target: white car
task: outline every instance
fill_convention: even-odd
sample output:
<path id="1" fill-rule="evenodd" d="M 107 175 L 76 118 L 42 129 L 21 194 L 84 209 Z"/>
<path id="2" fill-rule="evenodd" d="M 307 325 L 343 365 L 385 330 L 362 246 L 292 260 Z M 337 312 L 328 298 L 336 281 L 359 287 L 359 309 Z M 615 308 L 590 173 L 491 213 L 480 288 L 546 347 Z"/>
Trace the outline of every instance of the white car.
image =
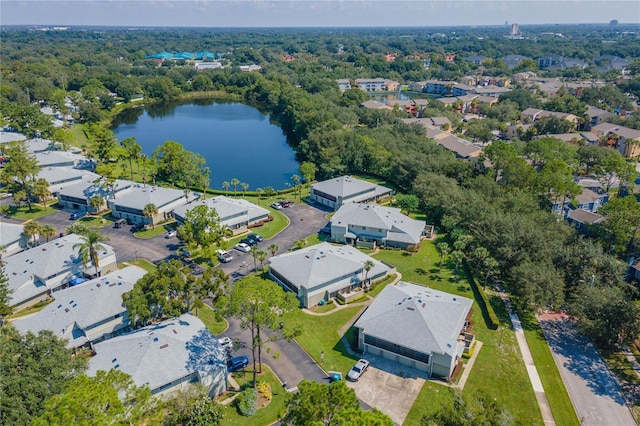
<path id="1" fill-rule="evenodd" d="M 177 231 L 175 230 L 170 230 L 165 234 L 165 238 L 171 238 L 177 236 Z"/>
<path id="2" fill-rule="evenodd" d="M 367 369 L 368 368 L 370 363 L 365 359 L 361 359 L 357 361 L 357 363 L 352 368 L 347 375 L 347 378 L 352 381 L 358 381 L 361 376 Z"/>
<path id="3" fill-rule="evenodd" d="M 228 350 L 232 349 L 233 345 L 233 341 L 228 337 L 223 337 L 217 340 L 220 345 L 224 350 Z"/>
<path id="4" fill-rule="evenodd" d="M 247 244 L 243 243 L 239 243 L 235 245 L 234 248 L 235 249 L 241 252 L 246 253 L 250 252 L 251 251 L 251 247 Z"/>
<path id="5" fill-rule="evenodd" d="M 282 209 L 282 205 L 279 203 L 273 203 L 269 206 L 277 210 L 281 210 Z"/>

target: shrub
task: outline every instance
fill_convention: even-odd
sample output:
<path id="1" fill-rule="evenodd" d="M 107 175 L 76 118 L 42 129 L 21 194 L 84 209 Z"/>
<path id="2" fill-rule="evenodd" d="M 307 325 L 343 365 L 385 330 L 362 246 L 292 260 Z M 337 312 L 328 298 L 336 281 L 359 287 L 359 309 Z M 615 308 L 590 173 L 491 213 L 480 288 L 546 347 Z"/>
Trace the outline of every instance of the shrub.
<path id="1" fill-rule="evenodd" d="M 271 385 L 265 381 L 261 381 L 257 383 L 258 392 L 261 393 L 267 400 L 271 400 L 272 398 Z"/>
<path id="2" fill-rule="evenodd" d="M 257 407 L 257 400 L 258 398 L 256 390 L 252 388 L 248 388 L 243 391 L 240 394 L 236 399 L 236 404 L 239 411 L 241 415 L 249 417 L 255 414 Z"/>

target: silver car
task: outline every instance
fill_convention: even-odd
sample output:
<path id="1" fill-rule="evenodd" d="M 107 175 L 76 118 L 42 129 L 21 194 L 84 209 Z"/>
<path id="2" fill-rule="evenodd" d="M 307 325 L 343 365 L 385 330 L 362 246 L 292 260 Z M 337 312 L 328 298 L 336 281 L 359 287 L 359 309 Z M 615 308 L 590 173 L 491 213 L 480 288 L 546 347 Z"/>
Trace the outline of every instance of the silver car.
<path id="1" fill-rule="evenodd" d="M 360 359 L 352 368 L 347 375 L 347 379 L 353 381 L 357 381 L 365 371 L 366 371 L 370 364 L 366 359 Z"/>

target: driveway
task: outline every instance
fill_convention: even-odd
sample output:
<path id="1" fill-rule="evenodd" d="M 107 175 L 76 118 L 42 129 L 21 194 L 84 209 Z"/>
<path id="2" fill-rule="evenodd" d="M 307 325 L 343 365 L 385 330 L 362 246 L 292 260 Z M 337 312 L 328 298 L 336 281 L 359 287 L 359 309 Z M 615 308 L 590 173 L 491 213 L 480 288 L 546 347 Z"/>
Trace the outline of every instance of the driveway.
<path id="1" fill-rule="evenodd" d="M 545 335 L 560 373 L 582 425 L 605 426 L 635 426 L 636 423 L 626 405 L 618 384 L 607 368 L 606 364 L 592 343 L 578 332 L 574 322 L 567 320 L 540 320 L 540 325 Z"/>
<path id="2" fill-rule="evenodd" d="M 404 421 L 428 377 L 427 373 L 391 361 L 378 356 L 368 354 L 364 357 L 371 362 L 370 366 L 357 382 L 347 382 L 348 386 L 354 389 L 358 398 L 369 406 L 375 407 L 391 417 L 395 424 L 401 425 Z"/>

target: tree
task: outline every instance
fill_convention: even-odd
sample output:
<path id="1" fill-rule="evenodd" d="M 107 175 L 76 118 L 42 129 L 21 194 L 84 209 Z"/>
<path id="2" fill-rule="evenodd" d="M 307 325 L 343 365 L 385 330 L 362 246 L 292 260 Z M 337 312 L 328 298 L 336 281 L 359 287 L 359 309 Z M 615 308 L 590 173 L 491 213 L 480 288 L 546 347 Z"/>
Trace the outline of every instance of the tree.
<path id="1" fill-rule="evenodd" d="M 515 267 L 512 271 L 513 279 L 507 283 L 511 293 L 518 297 L 516 299 L 522 308 L 526 310 L 534 310 L 537 308 L 548 308 L 555 309 L 559 308 L 564 300 L 564 281 L 562 275 L 553 265 L 550 261 L 538 262 L 528 260 Z"/>
<path id="2" fill-rule="evenodd" d="M 12 290 L 8 286 L 8 278 L 5 273 L 4 269 L 4 265 L 0 258 L 0 320 L 4 317 L 11 314 L 13 310 L 11 306 L 10 307 L 10 302 Z"/>
<path id="3" fill-rule="evenodd" d="M 279 248 L 278 244 L 274 243 L 271 243 L 268 247 L 269 252 L 271 253 L 271 256 L 275 256 L 276 252 L 280 249 Z"/>
<path id="4" fill-rule="evenodd" d="M 32 187 L 32 194 L 42 202 L 43 208 L 46 212 L 47 207 L 47 203 L 50 198 L 52 194 L 49 190 L 49 183 L 43 178 L 39 178 L 33 182 Z"/>
<path id="5" fill-rule="evenodd" d="M 508 412 L 505 408 L 498 403 L 497 399 L 485 394 L 473 394 L 469 396 L 456 392 L 453 403 L 442 406 L 438 411 L 431 415 L 424 415 L 420 423 L 420 426 L 508 426 L 517 424 L 512 414 Z"/>
<path id="6" fill-rule="evenodd" d="M 31 196 L 33 192 L 33 183 L 39 171 L 38 161 L 34 155 L 29 152 L 24 142 L 12 142 L 3 146 L 4 156 L 8 158 L 9 162 L 3 162 L 4 166 L 0 172 L 0 179 L 3 183 L 16 187 L 13 191 L 15 193 L 20 191 L 24 193 L 24 200 L 26 201 L 30 211 L 32 211 Z"/>
<path id="7" fill-rule="evenodd" d="M 144 205 L 143 211 L 143 215 L 149 219 L 152 225 L 152 228 L 155 228 L 154 217 L 154 216 L 158 214 L 158 209 L 156 205 L 152 203 L 151 203 Z"/>
<path id="8" fill-rule="evenodd" d="M 489 276 L 493 276 L 494 274 L 495 269 L 500 265 L 498 263 L 494 258 L 490 257 L 486 259 L 485 259 L 484 263 L 486 271 L 484 282 L 484 286 L 486 289 L 486 286 Z"/>
<path id="9" fill-rule="evenodd" d="M 408 214 L 414 213 L 418 210 L 419 204 L 419 200 L 417 196 L 413 194 L 399 194 L 397 197 L 397 203 L 400 207 L 402 211 L 403 210 Z"/>
<path id="10" fill-rule="evenodd" d="M 258 200 L 259 206 L 261 205 L 261 201 L 262 195 L 264 192 L 265 191 L 261 188 L 257 188 L 256 191 L 257 197 L 258 195 Z"/>
<path id="11" fill-rule="evenodd" d="M 32 238 L 33 246 L 37 246 L 36 237 L 40 235 L 42 231 L 42 227 L 36 220 L 31 220 L 24 225 L 23 231 L 26 236 Z"/>
<path id="12" fill-rule="evenodd" d="M 89 134 L 94 143 L 95 154 L 99 161 L 103 163 L 108 161 L 111 157 L 116 146 L 116 138 L 112 131 L 98 125 L 91 125 L 89 128 Z"/>
<path id="13" fill-rule="evenodd" d="M 228 181 L 224 181 L 222 184 L 222 186 L 225 192 L 225 196 L 229 197 L 228 196 L 228 192 L 230 185 Z"/>
<path id="14" fill-rule="evenodd" d="M 57 234 L 57 230 L 56 229 L 53 225 L 49 224 L 46 224 L 42 226 L 41 231 L 41 235 L 46 238 L 47 243 L 48 242 L 50 237 L 52 237 L 56 235 Z"/>
<path id="15" fill-rule="evenodd" d="M 68 226 L 66 230 L 66 234 L 68 235 L 72 234 L 83 235 L 87 235 L 89 232 L 89 228 L 84 224 L 80 222 L 74 222 L 74 223 Z"/>
<path id="16" fill-rule="evenodd" d="M 632 185 L 637 175 L 635 167 L 632 163 L 627 162 L 625 158 L 615 150 L 608 150 L 607 155 L 600 159 L 599 163 L 593 167 L 593 172 L 597 179 L 608 193 L 614 183 L 619 180 L 619 188 L 622 188 L 627 185 Z"/>
<path id="17" fill-rule="evenodd" d="M 189 210 L 185 215 L 184 225 L 178 228 L 179 235 L 185 242 L 194 242 L 201 247 L 206 247 L 214 244 L 218 244 L 222 239 L 224 235 L 224 230 L 221 224 L 217 213 L 215 209 L 203 204 L 201 204 Z"/>
<path id="18" fill-rule="evenodd" d="M 174 185 L 185 187 L 196 184 L 200 187 L 202 178 L 206 173 L 208 178 L 208 168 L 206 168 L 204 158 L 199 154 L 188 151 L 179 143 L 174 141 L 166 141 L 165 143 L 157 147 L 152 154 L 157 166 L 158 177 Z"/>
<path id="19" fill-rule="evenodd" d="M 439 266 L 442 266 L 443 259 L 451 252 L 450 247 L 448 243 L 444 242 L 441 242 L 436 245 L 436 247 L 440 255 L 440 261 Z"/>
<path id="20" fill-rule="evenodd" d="M 240 183 L 240 181 L 236 178 L 232 178 L 230 182 L 234 189 L 234 197 L 237 197 L 237 187 Z"/>
<path id="21" fill-rule="evenodd" d="M 132 163 L 133 160 L 139 160 L 142 153 L 142 149 L 141 145 L 137 143 L 134 137 L 128 137 L 121 141 L 120 144 L 125 151 L 126 152 L 130 167 L 130 176 L 132 181 L 134 179 Z M 138 172 L 139 170 L 139 162 L 138 164 Z"/>
<path id="22" fill-rule="evenodd" d="M 223 413 L 220 405 L 216 400 L 209 397 L 207 388 L 198 382 L 173 392 L 171 398 L 167 400 L 163 407 L 166 414 L 163 424 L 170 425 L 203 426 L 211 425 L 216 426 L 220 425 L 223 418 Z"/>
<path id="23" fill-rule="evenodd" d="M 451 252 L 451 256 L 453 259 L 455 263 L 454 274 L 456 273 L 460 263 L 463 259 L 464 261 L 465 256 L 464 252 L 460 250 L 455 250 Z"/>
<path id="24" fill-rule="evenodd" d="M 310 162 L 304 162 L 299 166 L 299 171 L 305 183 L 309 184 L 315 180 L 316 171 L 317 171 L 315 164 L 314 164 Z"/>
<path id="25" fill-rule="evenodd" d="M 375 409 L 369 412 L 361 409 L 354 390 L 346 386 L 345 381 L 339 381 L 329 384 L 323 384 L 304 380 L 298 384 L 298 391 L 292 395 L 288 408 L 288 412 L 282 420 L 282 424 L 286 426 L 325 425 L 340 425 L 344 424 L 390 426 L 394 423 L 388 416 Z"/>
<path id="26" fill-rule="evenodd" d="M 258 271 L 257 270 L 257 261 L 258 253 L 260 250 L 258 246 L 256 245 L 252 245 L 250 249 L 250 252 L 254 260 L 254 270 Z"/>
<path id="27" fill-rule="evenodd" d="M 375 265 L 371 260 L 366 260 L 363 265 L 363 269 L 365 273 L 363 281 L 365 288 L 369 287 L 371 285 L 367 282 L 368 278 L 368 275 L 370 271 Z"/>
<path id="28" fill-rule="evenodd" d="M 259 249 L 256 254 L 256 259 L 260 262 L 261 266 L 261 270 L 264 271 L 264 262 L 267 258 L 268 254 L 267 252 L 261 249 Z"/>
<path id="29" fill-rule="evenodd" d="M 104 204 L 104 198 L 99 195 L 94 195 L 89 199 L 89 203 L 91 207 L 95 210 L 97 214 L 99 214 Z"/>
<path id="30" fill-rule="evenodd" d="M 482 262 L 489 257 L 490 253 L 489 252 L 486 248 L 482 247 L 477 247 L 473 250 L 472 255 L 472 257 L 477 260 L 476 261 L 475 273 L 476 277 L 478 275 L 480 266 Z"/>
<path id="31" fill-rule="evenodd" d="M 300 176 L 296 174 L 295 174 L 291 176 L 291 178 L 294 188 L 295 192 L 297 192 L 300 200 L 301 195 L 300 190 L 298 187 L 300 183 Z"/>
<path id="32" fill-rule="evenodd" d="M 150 389 L 146 386 L 140 387 L 136 386 L 129 375 L 119 370 L 112 369 L 106 372 L 102 370 L 97 371 L 95 377 L 89 377 L 85 375 L 77 376 L 66 385 L 65 392 L 51 397 L 45 404 L 43 413 L 32 422 L 33 426 L 57 424 L 152 424 L 162 420 L 164 413 L 158 409 L 160 401 L 152 397 Z"/>
<path id="33" fill-rule="evenodd" d="M 610 200 L 599 209 L 599 213 L 608 219 L 602 225 L 606 233 L 606 239 L 609 245 L 610 250 L 614 248 L 620 253 L 625 253 L 633 248 L 636 237 L 640 228 L 640 204 L 634 196 L 630 195 L 625 197 L 617 197 Z"/>
<path id="34" fill-rule="evenodd" d="M 241 182 L 240 185 L 242 189 L 243 194 L 243 198 L 245 197 L 247 189 L 249 188 L 249 184 L 247 183 Z"/>
<path id="35" fill-rule="evenodd" d="M 287 338 L 289 338 L 302 331 L 298 328 L 292 330 L 280 327 L 281 320 L 284 315 L 297 309 L 300 303 L 293 293 L 286 292 L 273 281 L 263 279 L 252 274 L 234 283 L 229 299 L 227 308 L 229 315 L 239 319 L 241 328 L 251 330 L 251 346 L 253 357 L 253 384 L 256 388 L 257 361 L 262 371 L 261 357 L 263 346 L 268 341 L 263 338 L 263 329 L 268 328 L 273 331 L 274 338 L 279 338 L 278 333 Z"/>
<path id="36" fill-rule="evenodd" d="M 0 424 L 10 425 L 29 425 L 33 419 L 41 414 L 46 399 L 63 391 L 67 382 L 74 377 L 82 373 L 86 368 L 87 358 L 73 355 L 73 350 L 66 348 L 66 342 L 58 338 L 50 330 L 42 331 L 36 335 L 30 332 L 22 335 L 10 324 L 5 324 L 0 329 L 0 362 Z"/>
<path id="37" fill-rule="evenodd" d="M 109 238 L 94 230 L 89 230 L 86 235 L 80 235 L 80 242 L 74 244 L 73 249 L 78 250 L 79 256 L 82 260 L 86 269 L 89 262 L 91 262 L 95 269 L 95 276 L 99 276 L 99 252 L 103 252 L 107 250 L 102 243 L 108 242 Z"/>

